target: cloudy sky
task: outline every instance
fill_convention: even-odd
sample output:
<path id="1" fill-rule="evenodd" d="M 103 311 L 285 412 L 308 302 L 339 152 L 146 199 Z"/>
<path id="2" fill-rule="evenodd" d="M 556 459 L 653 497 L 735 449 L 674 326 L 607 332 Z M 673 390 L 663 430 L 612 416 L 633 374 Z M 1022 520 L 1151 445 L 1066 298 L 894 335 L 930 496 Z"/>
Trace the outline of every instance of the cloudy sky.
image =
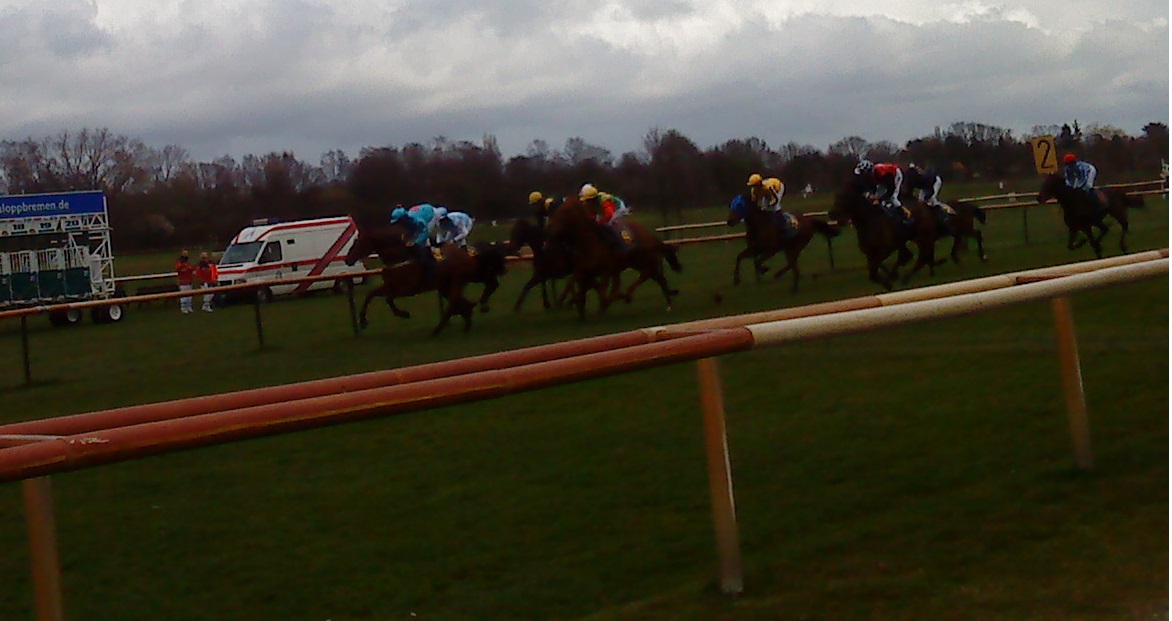
<path id="1" fill-rule="evenodd" d="M 0 0 L 0 139 L 38 138 L 69 129 L 105 127 L 155 146 L 180 144 L 197 160 L 290 150 L 311 163 L 332 148 L 354 155 L 364 147 L 426 142 L 437 136 L 479 142 L 484 134 L 495 134 L 505 156 L 522 153 L 534 138 L 559 148 L 574 135 L 619 153 L 640 149 L 642 136 L 654 127 L 677 129 L 704 148 L 735 138 L 757 136 L 776 146 L 792 141 L 822 148 L 847 135 L 901 143 L 956 121 L 974 121 L 1009 128 L 1024 136 L 1034 126 L 1072 121 L 1115 125 L 1134 135 L 1149 121 L 1169 122 L 1168 0 L 890 0 L 880 3 L 855 0 Z"/>

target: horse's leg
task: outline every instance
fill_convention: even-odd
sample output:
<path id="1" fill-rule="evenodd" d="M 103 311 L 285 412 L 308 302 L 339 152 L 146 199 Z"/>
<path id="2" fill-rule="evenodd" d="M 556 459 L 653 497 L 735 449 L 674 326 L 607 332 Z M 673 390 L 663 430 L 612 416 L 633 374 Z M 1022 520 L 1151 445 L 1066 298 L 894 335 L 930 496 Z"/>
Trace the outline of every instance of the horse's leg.
<path id="1" fill-rule="evenodd" d="M 486 314 L 489 310 L 489 306 L 488 302 L 492 295 L 499 287 L 499 281 L 495 275 L 487 279 L 484 289 L 479 299 L 478 304 L 481 312 Z"/>
<path id="2" fill-rule="evenodd" d="M 801 249 L 791 249 L 785 250 L 786 266 L 775 272 L 774 277 L 775 280 L 779 279 L 784 274 L 791 271 L 793 272 L 793 282 L 791 288 L 791 293 L 796 293 L 798 289 L 798 280 L 800 277 L 800 271 L 798 267 L 797 259 Z"/>
<path id="3" fill-rule="evenodd" d="M 879 257 L 871 255 L 868 258 L 869 277 L 871 281 L 883 286 L 888 291 L 892 290 L 892 277 L 889 276 L 885 277 L 880 274 L 880 267 L 882 267 L 882 262 Z"/>
<path id="4" fill-rule="evenodd" d="M 979 259 L 983 262 L 988 262 L 988 257 L 985 252 L 983 246 L 983 233 L 978 230 L 974 230 L 970 235 L 976 242 L 979 255 Z"/>
<path id="5" fill-rule="evenodd" d="M 591 288 L 593 279 L 585 273 L 576 275 L 574 278 L 577 288 L 575 292 L 575 305 L 577 309 L 580 321 L 585 321 L 586 291 Z"/>
<path id="6" fill-rule="evenodd" d="M 1118 222 L 1121 228 L 1120 249 L 1125 255 L 1128 251 L 1126 244 L 1126 239 L 1129 232 L 1129 223 L 1126 212 L 1126 205 L 1120 205 L 1117 209 L 1111 213 L 1112 217 Z"/>
<path id="7" fill-rule="evenodd" d="M 1086 233 L 1091 246 L 1094 251 L 1097 258 L 1102 258 L 1102 246 L 1101 241 L 1107 231 L 1106 227 L 1102 227 L 1102 233 L 1097 237 L 1093 235 L 1094 232 L 1088 225 Z"/>
<path id="8" fill-rule="evenodd" d="M 538 284 L 539 275 L 535 273 L 523 287 L 517 300 L 513 308 L 514 312 L 519 312 L 521 308 L 522 304 L 528 293 L 532 288 Z M 543 302 L 546 309 L 549 309 L 549 303 L 546 298 L 545 281 L 543 280 L 539 280 L 542 287 Z"/>
<path id="9" fill-rule="evenodd" d="M 446 299 L 447 303 L 441 315 L 438 323 L 433 329 L 431 333 L 433 336 L 437 335 L 447 326 L 450 321 L 451 317 L 458 313 L 462 314 L 466 311 L 468 306 L 474 306 L 462 295 L 464 285 L 453 280 L 443 291 L 439 291 L 439 294 Z"/>
<path id="10" fill-rule="evenodd" d="M 959 253 L 964 238 L 964 234 L 958 234 L 953 237 L 953 243 L 949 254 L 952 261 L 956 264 L 960 264 Z"/>
<path id="11" fill-rule="evenodd" d="M 395 303 L 396 296 L 388 293 L 386 301 L 394 316 L 404 319 L 411 319 L 411 313 L 398 307 Z"/>
<path id="12" fill-rule="evenodd" d="M 679 293 L 677 290 L 671 288 L 667 280 L 661 265 L 659 268 L 650 274 L 650 278 L 659 285 L 667 304 L 666 309 L 669 313 L 672 309 L 673 297 Z"/>
<path id="13" fill-rule="evenodd" d="M 739 253 L 736 256 L 734 264 L 733 283 L 735 285 L 739 285 L 741 281 L 740 271 L 741 261 L 745 258 L 753 256 L 754 270 L 756 271 L 758 264 L 756 257 L 752 253 L 752 249 L 747 247 Z"/>
<path id="14" fill-rule="evenodd" d="M 576 296 L 576 292 L 578 287 L 575 279 L 572 275 L 565 277 L 565 284 L 561 295 L 557 300 L 557 308 L 564 308 L 569 302 L 572 296 Z"/>
<path id="15" fill-rule="evenodd" d="M 548 293 L 547 292 L 547 279 L 541 279 L 541 289 L 543 308 L 549 310 L 551 306 Z M 520 304 L 525 292 L 532 286 L 527 283 L 526 287 L 523 291 L 522 296 L 518 301 L 515 310 L 519 310 Z M 537 277 L 535 273 L 534 278 Z"/>
<path id="16" fill-rule="evenodd" d="M 897 257 L 892 267 L 889 271 L 889 275 L 892 281 L 897 279 L 900 268 L 906 265 L 914 256 L 911 250 L 907 247 L 906 243 L 898 245 L 897 252 L 898 252 Z"/>
<path id="17" fill-rule="evenodd" d="M 1076 227 L 1068 228 L 1068 250 L 1075 250 L 1082 247 L 1092 236 L 1091 232 L 1087 229 L 1084 233 L 1084 237 L 1076 242 L 1076 236 L 1083 230 Z"/>
<path id="18" fill-rule="evenodd" d="M 388 289 L 385 283 L 367 293 L 359 314 L 359 325 L 360 329 L 364 329 L 368 326 L 367 313 L 368 308 L 371 302 L 374 298 L 385 294 Z"/>

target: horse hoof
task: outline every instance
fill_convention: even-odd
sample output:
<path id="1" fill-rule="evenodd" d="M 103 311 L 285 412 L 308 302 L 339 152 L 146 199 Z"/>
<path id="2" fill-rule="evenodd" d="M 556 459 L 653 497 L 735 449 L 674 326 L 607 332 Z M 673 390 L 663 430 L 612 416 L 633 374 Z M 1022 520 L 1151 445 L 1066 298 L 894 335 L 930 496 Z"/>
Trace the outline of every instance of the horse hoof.
<path id="1" fill-rule="evenodd" d="M 671 312 L 672 310 L 672 306 L 668 304 L 665 310 L 667 311 L 665 312 Z"/>

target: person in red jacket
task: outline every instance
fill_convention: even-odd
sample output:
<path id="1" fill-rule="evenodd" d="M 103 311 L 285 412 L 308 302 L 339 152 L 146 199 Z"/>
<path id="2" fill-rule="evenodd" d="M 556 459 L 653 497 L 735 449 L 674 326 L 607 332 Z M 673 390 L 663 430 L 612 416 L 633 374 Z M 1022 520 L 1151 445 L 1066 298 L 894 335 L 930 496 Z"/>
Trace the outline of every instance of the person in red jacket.
<path id="1" fill-rule="evenodd" d="M 189 291 L 192 290 L 195 267 L 189 262 L 189 255 L 187 250 L 182 250 L 175 264 L 175 269 L 177 276 L 178 287 L 180 291 Z M 193 312 L 192 305 L 192 299 L 190 296 L 180 297 L 180 307 L 182 313 L 187 314 Z"/>
<path id="2" fill-rule="evenodd" d="M 208 252 L 203 252 L 200 257 L 200 261 L 196 267 L 196 274 L 202 284 L 201 287 L 205 289 L 209 289 L 218 283 L 218 268 L 216 264 L 210 260 Z M 203 298 L 202 310 L 205 312 L 214 312 L 212 304 L 213 298 L 213 293 L 207 292 Z"/>

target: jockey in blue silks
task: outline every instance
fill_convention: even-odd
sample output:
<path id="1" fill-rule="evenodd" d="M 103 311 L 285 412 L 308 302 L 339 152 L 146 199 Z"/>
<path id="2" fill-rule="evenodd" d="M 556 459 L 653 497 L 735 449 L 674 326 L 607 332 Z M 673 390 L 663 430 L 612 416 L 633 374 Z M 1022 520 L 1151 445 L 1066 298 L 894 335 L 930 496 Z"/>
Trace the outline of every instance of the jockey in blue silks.
<path id="1" fill-rule="evenodd" d="M 1101 209 L 1107 208 L 1100 201 L 1094 185 L 1097 174 L 1097 170 L 1095 166 L 1088 162 L 1078 159 L 1074 153 L 1066 153 L 1063 158 L 1063 175 L 1067 186 L 1077 190 L 1082 190 L 1088 194 L 1096 208 Z"/>
<path id="2" fill-rule="evenodd" d="M 407 246 L 413 249 L 416 261 L 423 269 L 425 282 L 429 283 L 433 281 L 436 269 L 436 261 L 430 250 L 429 237 L 431 223 L 435 216 L 435 206 L 425 203 L 412 206 L 409 210 L 400 206 L 391 211 L 390 222 L 394 224 L 401 224 L 407 228 L 411 237 L 408 241 Z"/>

